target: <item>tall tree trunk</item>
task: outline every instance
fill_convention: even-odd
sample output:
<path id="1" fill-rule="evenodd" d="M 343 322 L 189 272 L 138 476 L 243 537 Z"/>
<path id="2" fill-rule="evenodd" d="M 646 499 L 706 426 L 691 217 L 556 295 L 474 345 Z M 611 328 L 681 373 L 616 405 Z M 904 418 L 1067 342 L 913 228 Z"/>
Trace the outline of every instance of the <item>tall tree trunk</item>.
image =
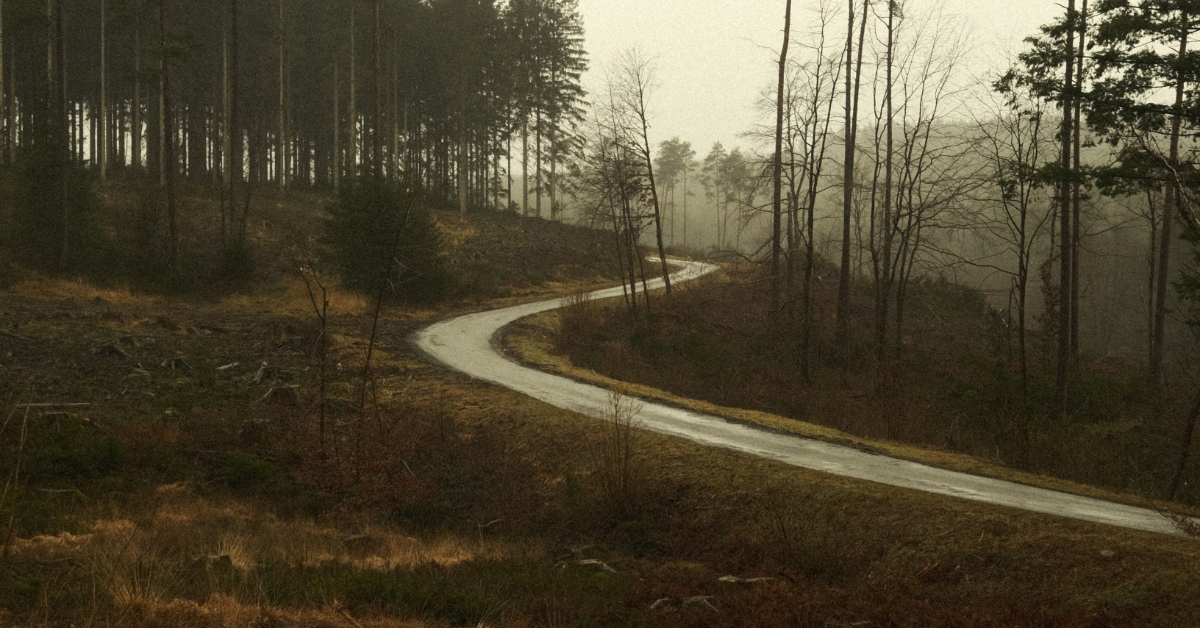
<path id="1" fill-rule="evenodd" d="M 358 153 L 357 148 L 358 138 L 356 96 L 357 89 L 356 72 L 357 61 L 356 48 L 356 19 L 355 2 L 350 2 L 350 59 L 349 112 L 350 130 L 347 157 L 347 166 L 352 176 L 357 176 Z"/>
<path id="2" fill-rule="evenodd" d="M 846 144 L 845 171 L 842 175 L 841 224 L 841 268 L 838 277 L 838 329 L 835 344 L 838 349 L 838 364 L 844 372 L 850 364 L 850 225 L 854 196 L 854 153 L 858 148 L 858 89 L 863 77 L 863 45 L 866 29 L 866 13 L 870 0 L 863 0 L 863 17 L 859 20 L 857 73 L 851 72 L 850 64 L 854 41 L 854 0 L 850 0 L 847 7 L 850 14 L 847 19 L 846 32 Z M 854 74 L 853 91 L 851 87 L 851 74 Z"/>
<path id="3" fill-rule="evenodd" d="M 1169 500 L 1174 500 L 1183 476 L 1186 470 L 1188 460 L 1197 422 L 1200 421 L 1200 394 L 1197 394 L 1187 418 L 1183 434 L 1180 441 L 1180 448 L 1178 452 L 1174 469 L 1165 497 Z"/>
<path id="4" fill-rule="evenodd" d="M 57 193 L 61 222 L 60 233 L 59 270 L 68 269 L 70 258 L 70 214 L 67 195 L 71 155 L 65 82 L 65 63 L 62 0 L 55 0 L 53 8 L 48 5 L 52 18 L 50 24 L 52 37 L 48 46 L 50 67 L 53 78 L 49 83 L 54 101 L 57 115 L 56 125 L 57 137 L 54 143 L 55 165 L 57 172 Z"/>
<path id="5" fill-rule="evenodd" d="M 780 264 L 782 240 L 782 169 L 784 90 L 786 71 L 786 65 L 790 35 L 791 10 L 792 4 L 791 0 L 786 0 L 785 21 L 783 39 L 779 60 L 776 111 L 775 148 L 773 163 L 773 169 L 771 283 L 771 313 L 779 312 L 781 305 L 781 287 Z"/>
<path id="6" fill-rule="evenodd" d="M 1064 179 L 1059 185 L 1060 225 L 1060 305 L 1058 332 L 1058 351 L 1056 367 L 1056 382 L 1052 408 L 1053 417 L 1063 418 L 1066 414 L 1066 390 L 1071 352 L 1071 291 L 1073 236 L 1069 181 Z M 1062 150 L 1061 166 L 1064 172 L 1070 172 L 1073 165 L 1072 156 L 1073 144 L 1072 140 L 1074 107 L 1073 102 L 1075 55 L 1074 37 L 1075 31 L 1073 24 L 1076 19 L 1075 0 L 1068 0 L 1067 17 L 1072 25 L 1067 32 L 1065 74 L 1063 95 Z"/>
<path id="7" fill-rule="evenodd" d="M 55 72 L 55 39 L 56 27 L 54 11 L 54 0 L 46 0 L 47 32 L 47 37 L 46 66 L 47 71 L 46 78 L 46 85 L 52 89 L 55 84 L 56 73 Z M 55 97 L 51 93 L 50 97 Z"/>
<path id="8" fill-rule="evenodd" d="M 1163 204 L 1159 250 L 1158 274 L 1155 298 L 1155 322 L 1149 374 L 1150 384 L 1157 394 L 1161 390 L 1163 354 L 1164 350 L 1170 252 L 1174 217 L 1180 194 L 1176 174 L 1178 166 L 1180 137 L 1186 81 L 1181 69 L 1176 74 L 1176 91 L 1172 117 L 1172 128 L 1168 166 L 1171 170 Z M 1178 59 L 1185 59 L 1187 54 L 1188 32 L 1188 14 L 1181 13 Z"/>
<path id="9" fill-rule="evenodd" d="M 685 168 L 683 174 L 684 200 L 683 205 L 683 245 L 686 249 L 688 245 L 688 238 L 687 234 L 688 218 L 687 206 L 688 196 L 688 179 L 687 179 L 689 164 L 685 164 Z"/>
<path id="10" fill-rule="evenodd" d="M 335 190 L 340 189 L 342 162 L 340 132 L 341 123 L 340 112 L 340 92 L 339 67 L 335 59 L 334 63 L 333 120 L 333 134 L 332 179 Z"/>
<path id="11" fill-rule="evenodd" d="M 222 122 L 224 129 L 221 135 L 222 144 L 221 183 L 221 232 L 222 244 L 226 244 L 229 231 L 229 220 L 232 213 L 233 203 L 232 197 L 227 196 L 232 173 L 230 168 L 232 147 L 230 116 L 230 103 L 229 33 L 226 27 L 223 32 L 222 63 L 223 74 L 222 79 Z"/>
<path id="12" fill-rule="evenodd" d="M 169 71 L 166 55 L 166 0 L 159 0 L 160 88 L 160 101 L 161 105 L 160 126 L 162 133 L 160 137 L 162 174 L 166 188 L 168 228 L 168 259 L 172 272 L 179 272 L 179 237 L 176 210 L 175 187 L 175 170 L 174 129 L 172 117 L 170 94 Z"/>
<path id="13" fill-rule="evenodd" d="M 1079 309 L 1081 232 L 1081 183 L 1077 175 L 1081 172 L 1082 97 L 1075 98 L 1074 109 L 1073 146 L 1073 169 L 1077 176 L 1073 184 L 1072 199 L 1072 262 L 1071 293 L 1071 318 L 1070 322 L 1071 336 L 1070 349 L 1072 358 L 1078 360 L 1080 350 Z M 1087 26 L 1088 0 L 1083 0 L 1080 15 L 1079 41 L 1077 59 L 1076 84 L 1082 89 L 1084 78 L 1084 61 Z"/>
<path id="14" fill-rule="evenodd" d="M 383 135 L 384 131 L 382 121 L 382 96 L 381 41 L 381 0 L 374 0 L 373 23 L 373 99 L 372 103 L 373 123 L 373 170 L 377 182 L 383 180 Z"/>
<path id="15" fill-rule="evenodd" d="M 538 218 L 542 218 L 542 121 L 541 119 L 542 113 L 540 105 L 536 110 L 535 137 L 535 156 L 536 160 L 535 169 L 535 192 L 536 214 Z"/>
<path id="16" fill-rule="evenodd" d="M 1153 362 L 1154 348 L 1154 332 L 1156 324 L 1155 304 L 1156 300 L 1156 271 L 1158 262 L 1157 257 L 1158 229 L 1159 224 L 1152 190 L 1147 188 L 1146 192 L 1147 196 L 1150 228 L 1149 248 L 1147 258 L 1148 273 L 1147 296 L 1147 352 L 1148 364 Z"/>
<path id="17" fill-rule="evenodd" d="M 528 164 L 529 160 L 528 139 L 528 113 L 523 117 L 522 124 L 522 192 L 523 196 L 522 207 L 522 215 L 528 215 L 529 211 L 529 181 Z"/>
<path id="18" fill-rule="evenodd" d="M 287 174 L 285 112 L 285 47 L 284 4 L 283 0 L 279 0 L 278 8 L 279 30 L 278 55 L 278 128 L 275 147 L 276 169 L 275 173 L 278 186 L 282 189 L 286 186 Z"/>
<path id="19" fill-rule="evenodd" d="M 667 260 L 664 247 L 662 221 L 659 201 L 648 134 L 648 128 L 647 115 L 643 100 L 643 104 L 640 115 L 642 127 L 643 148 L 645 157 L 653 206 L 656 231 L 657 246 L 666 295 L 671 295 L 672 288 Z"/>
<path id="20" fill-rule="evenodd" d="M 10 131 L 11 123 L 9 102 L 8 98 L 9 92 L 4 88 L 6 87 L 4 70 L 5 55 L 6 49 L 4 45 L 3 12 L 3 0 L 0 0 L 0 125 L 3 125 L 0 136 L 0 141 L 7 143 L 10 139 Z M 0 159 L 7 158 L 9 154 L 9 150 L 4 150 L 0 152 Z"/>
<path id="21" fill-rule="evenodd" d="M 107 176 L 108 142 L 106 71 L 106 8 L 107 0 L 101 0 L 100 5 L 100 89 L 99 122 L 99 139 L 98 143 L 100 147 L 98 156 L 100 173 L 100 179 L 104 180 Z"/>
<path id="22" fill-rule="evenodd" d="M 469 166 L 467 162 L 468 148 L 465 126 L 466 126 L 465 119 L 460 118 L 459 122 L 458 143 L 458 191 L 459 211 L 464 214 L 467 210 L 468 178 Z"/>
<path id="23" fill-rule="evenodd" d="M 889 1 L 887 24 L 886 75 L 885 95 L 887 114 L 885 124 L 886 134 L 885 176 L 882 230 L 883 248 L 882 266 L 876 292 L 876 359 L 882 369 L 887 373 L 886 334 L 892 274 L 891 263 L 891 250 L 894 231 L 892 219 L 893 148 L 894 142 L 893 77 L 895 1 Z"/>
<path id="24" fill-rule="evenodd" d="M 239 115 L 239 95 L 240 91 L 239 52 L 238 0 L 230 0 L 230 56 L 229 69 L 230 83 L 229 126 L 227 134 L 231 141 L 231 150 L 229 164 L 229 199 L 231 210 L 231 219 L 234 214 L 233 209 L 236 197 L 236 184 L 241 180 L 244 170 L 242 132 Z M 247 186 L 246 194 L 247 202 L 239 216 L 238 225 L 238 239 L 244 238 L 248 216 L 249 187 Z"/>
<path id="25" fill-rule="evenodd" d="M 550 165 L 549 188 L 549 194 L 551 213 L 551 219 L 561 219 L 558 206 L 556 189 L 557 177 L 557 152 L 558 148 L 556 143 L 557 139 L 557 119 L 553 116 L 550 123 L 549 136 L 549 157 Z"/>
<path id="26" fill-rule="evenodd" d="M 143 164 L 143 154 L 142 150 L 143 136 L 142 102 L 141 87 L 141 65 L 140 30 L 135 24 L 134 47 L 134 63 L 135 67 L 134 76 L 134 93 L 132 109 L 132 126 L 131 133 L 132 155 L 132 165 L 136 168 L 141 168 Z"/>

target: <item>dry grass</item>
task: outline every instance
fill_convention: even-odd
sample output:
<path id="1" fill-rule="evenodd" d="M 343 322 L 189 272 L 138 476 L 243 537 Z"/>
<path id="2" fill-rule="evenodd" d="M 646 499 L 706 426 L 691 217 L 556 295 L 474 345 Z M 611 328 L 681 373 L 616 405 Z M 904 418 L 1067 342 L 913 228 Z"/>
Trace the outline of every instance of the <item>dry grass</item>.
<path id="1" fill-rule="evenodd" d="M 642 384 L 614 379 L 573 363 L 557 347 L 564 318 L 556 311 L 548 311 L 522 319 L 507 329 L 503 337 L 503 343 L 509 354 L 534 367 L 639 398 L 699 412 L 790 434 L 849 446 L 937 467 L 1111 501 L 1145 507 L 1165 507 L 1177 512 L 1200 515 L 1200 509 L 1187 505 L 1152 502 L 1143 496 L 1117 492 L 1052 476 L 1031 473 L 996 464 L 988 459 L 934 449 L 923 448 L 892 441 L 863 438 L 838 429 L 755 410 L 722 406 L 701 400 L 687 398 L 670 392 Z M 589 311 L 602 305 L 589 303 Z M 572 302 L 571 306 L 578 310 L 581 306 Z"/>
<path id="2" fill-rule="evenodd" d="M 353 571 L 391 572 L 433 566 L 447 569 L 466 562 L 520 560 L 535 552 L 533 547 L 489 538 L 442 533 L 419 537 L 368 517 L 336 524 L 276 517 L 247 502 L 228 498 L 201 499 L 185 484 L 159 486 L 149 507 L 128 513 L 131 518 L 97 519 L 88 533 L 48 535 L 14 540 L 10 559 L 19 564 L 77 563 L 97 588 L 95 604 L 106 609 L 122 625 L 252 626 L 268 617 L 287 625 L 354 625 L 354 621 L 336 607 L 319 610 L 292 610 L 269 607 L 256 593 L 252 584 L 257 570 L 266 565 L 314 569 L 340 565 Z M 364 625 L 391 626 L 420 626 L 426 623 L 383 619 Z"/>

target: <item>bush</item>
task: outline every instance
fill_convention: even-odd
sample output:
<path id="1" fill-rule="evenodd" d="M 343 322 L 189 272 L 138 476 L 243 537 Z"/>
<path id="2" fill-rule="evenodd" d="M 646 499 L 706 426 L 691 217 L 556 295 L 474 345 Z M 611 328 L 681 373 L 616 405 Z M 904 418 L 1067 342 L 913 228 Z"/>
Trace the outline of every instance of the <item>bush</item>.
<path id="1" fill-rule="evenodd" d="M 443 298 L 450 286 L 450 277 L 443 265 L 440 233 L 427 212 L 416 203 L 416 194 L 401 189 L 393 184 L 365 179 L 354 179 L 346 182 L 339 191 L 339 200 L 329 208 L 330 218 L 327 224 L 325 240 L 331 252 L 331 263 L 338 270 L 345 285 L 370 294 L 382 293 L 384 298 L 391 301 L 430 302 Z"/>

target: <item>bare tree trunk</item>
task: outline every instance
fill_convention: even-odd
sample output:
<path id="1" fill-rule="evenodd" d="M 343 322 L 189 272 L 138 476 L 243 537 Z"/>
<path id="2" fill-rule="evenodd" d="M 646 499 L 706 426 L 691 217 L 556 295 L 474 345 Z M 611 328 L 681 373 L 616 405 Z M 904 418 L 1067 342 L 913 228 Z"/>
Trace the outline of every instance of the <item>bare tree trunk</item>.
<path id="1" fill-rule="evenodd" d="M 465 128 L 466 124 L 465 120 L 461 116 L 458 122 L 459 129 L 458 136 L 458 189 L 459 211 L 464 214 L 467 210 L 468 198 L 468 176 L 469 166 L 467 158 L 467 145 L 466 132 Z"/>
<path id="2" fill-rule="evenodd" d="M 100 148 L 98 156 L 100 171 L 100 179 L 105 181 L 107 174 L 108 142 L 106 73 L 106 0 L 101 0 L 100 5 L 100 94 L 99 117 L 99 144 Z"/>
<path id="3" fill-rule="evenodd" d="M 58 178 L 56 192 L 62 224 L 60 231 L 61 238 L 59 264 L 60 270 L 65 270 L 69 267 L 70 253 L 70 215 L 68 203 L 68 174 L 70 167 L 71 153 L 65 83 L 65 67 L 62 0 L 55 0 L 52 11 L 48 1 L 48 10 L 51 10 L 52 20 L 50 26 L 53 36 L 48 47 L 50 68 L 55 80 L 50 81 L 52 96 L 56 100 L 57 124 L 57 136 L 54 151 Z"/>
<path id="4" fill-rule="evenodd" d="M 229 231 L 228 224 L 233 210 L 233 199 L 227 194 L 232 176 L 231 165 L 232 159 L 232 146 L 230 117 L 230 103 L 229 31 L 225 29 L 223 34 L 222 85 L 222 119 L 224 131 L 221 135 L 222 166 L 221 171 L 221 236 L 223 244 L 227 243 L 227 239 Z"/>
<path id="5" fill-rule="evenodd" d="M 285 139 L 285 50 L 284 39 L 285 35 L 284 16 L 284 0 L 279 0 L 278 8 L 279 30 L 278 55 L 278 127 L 275 146 L 275 175 L 278 186 L 282 189 L 286 186 L 287 170 Z"/>
<path id="6" fill-rule="evenodd" d="M 372 104 L 373 132 L 373 170 L 377 182 L 383 180 L 383 135 L 384 131 L 382 121 L 382 96 L 381 35 L 382 30 L 381 17 L 381 0 L 374 0 L 373 25 L 373 100 Z"/>
<path id="7" fill-rule="evenodd" d="M 160 100 L 161 106 L 160 127 L 163 131 L 160 137 L 162 173 L 163 181 L 166 187 L 168 227 L 168 260 L 172 271 L 179 272 L 179 236 L 176 210 L 175 187 L 175 170 L 174 129 L 172 119 L 168 66 L 166 58 L 166 0 L 159 0 L 160 58 Z"/>
<path id="8" fill-rule="evenodd" d="M 230 59 L 229 68 L 230 84 L 229 127 L 226 134 L 230 140 L 229 181 L 229 200 L 231 221 L 235 214 L 234 209 L 236 185 L 243 176 L 243 146 L 239 115 L 239 55 L 238 0 L 230 0 Z M 249 185 L 246 189 L 247 201 L 238 219 L 238 238 L 245 236 L 249 202 Z"/>
<path id="9" fill-rule="evenodd" d="M 1174 215 L 1179 198 L 1178 179 L 1174 174 L 1178 166 L 1180 135 L 1186 82 L 1180 70 L 1176 77 L 1176 95 L 1172 117 L 1172 128 L 1168 166 L 1172 171 L 1165 193 L 1161 223 L 1161 237 L 1159 247 L 1158 281 L 1156 286 L 1155 321 L 1149 375 L 1151 386 L 1157 392 L 1161 390 L 1163 356 L 1165 336 L 1167 288 L 1169 283 L 1169 264 Z M 1188 15 L 1184 12 L 1181 17 L 1178 59 L 1186 59 L 1188 36 Z"/>
<path id="10" fill-rule="evenodd" d="M 842 249 L 837 308 L 836 337 L 838 364 L 845 371 L 849 364 L 849 321 L 851 266 L 850 246 L 855 154 L 856 154 L 858 109 L 866 25 L 869 0 L 864 0 L 860 26 L 859 40 L 855 72 L 851 71 L 851 53 L 853 45 L 854 0 L 849 0 L 846 57 L 846 129 L 843 190 L 843 228 Z M 852 94 L 851 79 L 852 73 L 854 77 Z"/>
<path id="11" fill-rule="evenodd" d="M 141 68 L 140 29 L 135 26 L 134 51 L 134 89 L 131 136 L 132 152 L 132 165 L 136 168 L 142 168 L 142 146 L 143 138 L 142 123 Z"/>
<path id="12" fill-rule="evenodd" d="M 3 30 L 3 0 L 0 0 L 0 125 L 3 125 L 1 138 L 5 142 L 9 141 L 11 121 L 4 78 L 5 78 L 4 69 L 5 53 L 6 49 L 4 45 Z M 0 152 L 0 158 L 8 157 L 9 152 L 6 150 Z"/>
<path id="13" fill-rule="evenodd" d="M 335 190 L 340 188 L 342 163 L 340 132 L 341 123 L 340 118 L 340 85 L 339 68 L 335 58 L 334 64 L 333 119 L 333 144 L 332 167 L 332 179 Z"/>
<path id="14" fill-rule="evenodd" d="M 1193 405 L 1186 421 L 1184 432 L 1182 436 L 1174 470 L 1166 494 L 1167 499 L 1174 500 L 1186 468 L 1197 423 L 1200 418 L 1200 393 L 1195 398 Z"/>
<path id="15" fill-rule="evenodd" d="M 1070 350 L 1072 358 L 1077 360 L 1079 356 L 1079 287 L 1081 236 L 1081 183 L 1077 177 L 1073 184 L 1072 201 L 1073 226 L 1072 239 L 1071 315 L 1070 326 L 1071 331 Z M 1079 41 L 1077 59 L 1076 84 L 1082 89 L 1084 79 L 1084 61 L 1087 24 L 1088 0 L 1083 0 L 1080 18 Z M 1073 152 L 1073 167 L 1076 174 L 1081 173 L 1081 131 L 1082 98 L 1076 98 L 1074 105 Z"/>
<path id="16" fill-rule="evenodd" d="M 792 4 L 791 0 L 786 1 L 784 35 L 779 59 L 776 112 L 775 149 L 773 164 L 773 195 L 771 277 L 771 313 L 779 312 L 781 305 L 781 288 L 780 265 L 782 238 L 782 160 L 784 89 L 786 70 L 786 65 L 790 35 L 791 10 Z"/>
<path id="17" fill-rule="evenodd" d="M 1150 228 L 1149 250 L 1147 259 L 1149 274 L 1147 288 L 1147 350 L 1148 364 L 1153 361 L 1154 349 L 1154 333 L 1156 322 L 1155 306 L 1156 300 L 1156 284 L 1158 228 L 1159 222 L 1156 212 L 1152 189 L 1147 188 L 1147 194 Z"/>
<path id="18" fill-rule="evenodd" d="M 357 83 L 356 78 L 356 19 L 355 2 L 350 2 L 350 55 L 349 114 L 350 128 L 347 158 L 347 167 L 353 177 L 357 175 L 358 154 L 357 150 L 358 136 L 358 122 L 356 102 Z"/>
<path id="19" fill-rule="evenodd" d="M 529 160 L 528 139 L 528 115 L 523 115 L 522 124 L 522 192 L 523 196 L 522 207 L 522 215 L 529 215 L 529 181 L 528 164 Z"/>
<path id="20" fill-rule="evenodd" d="M 166 186 L 166 146 L 169 142 L 171 130 L 167 122 L 166 83 L 165 21 L 165 0 L 157 0 L 160 10 L 159 69 L 159 106 L 157 147 L 158 177 L 160 186 Z"/>
<path id="21" fill-rule="evenodd" d="M 1056 369 L 1056 382 L 1052 411 L 1053 417 L 1062 418 L 1066 414 L 1066 390 L 1070 357 L 1071 323 L 1071 290 L 1073 237 L 1069 182 L 1064 180 L 1059 185 L 1060 228 L 1060 306 L 1058 332 L 1058 351 Z M 1073 97 L 1075 57 L 1074 37 L 1075 31 L 1073 26 L 1067 30 L 1066 48 L 1068 52 L 1066 63 L 1063 99 L 1062 146 L 1062 170 L 1069 173 L 1072 167 Z M 1068 0 L 1067 17 L 1072 22 L 1076 19 L 1075 0 Z"/>
<path id="22" fill-rule="evenodd" d="M 891 264 L 891 251 L 893 236 L 892 212 L 893 194 L 892 196 L 894 130 L 893 87 L 894 33 L 895 2 L 889 1 L 887 25 L 886 76 L 885 94 L 887 117 L 885 124 L 886 140 L 884 198 L 882 235 L 883 243 L 882 266 L 876 292 L 876 359 L 882 369 L 887 373 L 886 358 L 886 333 L 892 273 Z"/>
<path id="23" fill-rule="evenodd" d="M 542 114 L 541 107 L 538 107 L 536 111 L 535 134 L 535 194 L 536 216 L 541 219 L 542 216 L 542 123 L 541 118 Z"/>

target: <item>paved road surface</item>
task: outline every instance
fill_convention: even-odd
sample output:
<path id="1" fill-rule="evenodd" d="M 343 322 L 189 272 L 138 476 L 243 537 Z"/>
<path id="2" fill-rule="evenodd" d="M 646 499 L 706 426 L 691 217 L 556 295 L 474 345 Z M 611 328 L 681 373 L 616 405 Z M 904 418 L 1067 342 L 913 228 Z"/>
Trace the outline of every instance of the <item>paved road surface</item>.
<path id="1" fill-rule="evenodd" d="M 646 402 L 637 417 L 646 429 L 709 445 L 838 475 L 1037 512 L 1165 534 L 1180 534 L 1171 521 L 1153 510 L 1125 505 L 936 468 L 828 443 L 756 429 L 692 411 Z M 415 335 L 414 343 L 429 356 L 465 374 L 515 390 L 555 406 L 596 418 L 603 418 L 611 400 L 609 390 L 523 366 L 504 358 L 491 342 L 500 329 L 518 319 L 561 306 L 561 299 L 555 299 L 461 316 L 428 326 Z M 671 277 L 675 284 L 715 271 L 714 266 L 697 262 L 685 262 Z M 593 298 L 620 296 L 623 290 L 619 287 L 593 292 Z M 650 288 L 662 287 L 659 279 Z"/>

